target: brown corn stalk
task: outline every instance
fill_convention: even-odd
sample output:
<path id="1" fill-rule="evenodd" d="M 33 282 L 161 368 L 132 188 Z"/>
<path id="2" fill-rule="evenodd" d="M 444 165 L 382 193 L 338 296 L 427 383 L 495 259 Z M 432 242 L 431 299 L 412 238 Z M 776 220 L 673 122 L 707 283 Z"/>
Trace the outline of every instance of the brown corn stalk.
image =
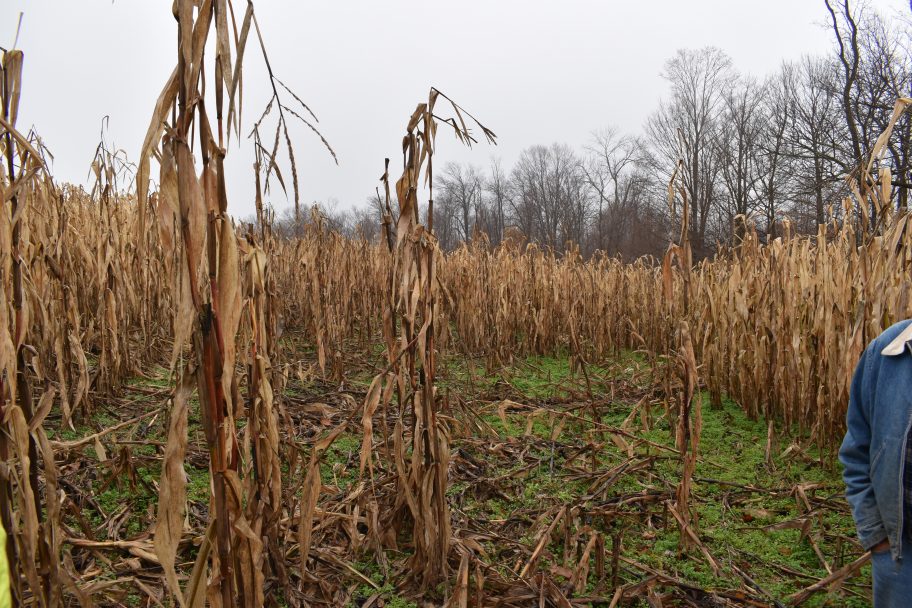
<path id="1" fill-rule="evenodd" d="M 495 135 L 439 91 L 432 88 L 427 103 L 419 104 L 409 120 L 403 142 L 403 172 L 396 184 L 399 211 L 394 245 L 387 231 L 387 245 L 391 247 L 392 259 L 387 278 L 387 292 L 383 315 L 383 326 L 387 347 L 388 369 L 374 379 L 364 407 L 363 425 L 365 430 L 362 448 L 362 470 L 370 461 L 373 414 L 382 398 L 385 411 L 395 389 L 401 414 L 393 431 L 393 457 L 397 474 L 398 502 L 396 511 L 405 506 L 410 517 L 414 552 L 410 560 L 411 574 L 424 589 L 447 579 L 451 530 L 446 494 L 449 453 L 449 432 L 438 418 L 438 405 L 435 385 L 437 350 L 436 332 L 442 318 L 440 291 L 437 269 L 441 254 L 433 233 L 433 156 L 438 121 L 448 124 L 463 143 L 470 145 L 474 141 L 465 122 L 464 114 L 479 127 L 490 142 L 494 142 Z M 427 228 L 421 222 L 419 204 L 422 170 L 428 190 Z M 441 96 L 449 102 L 456 117 L 443 120 L 434 115 L 435 105 Z M 409 408 L 412 414 L 410 433 L 406 430 L 406 413 Z M 409 458 L 405 446 L 410 435 L 411 453 Z M 383 224 L 388 225 L 390 213 L 388 208 Z M 382 178 L 386 186 L 388 172 Z"/>

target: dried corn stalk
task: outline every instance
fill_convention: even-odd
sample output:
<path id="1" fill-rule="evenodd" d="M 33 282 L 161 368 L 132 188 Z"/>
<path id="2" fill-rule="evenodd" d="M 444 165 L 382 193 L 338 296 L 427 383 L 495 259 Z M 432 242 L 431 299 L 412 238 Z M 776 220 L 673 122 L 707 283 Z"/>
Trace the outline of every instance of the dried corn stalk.
<path id="1" fill-rule="evenodd" d="M 882 160 L 887 150 L 887 144 L 896 123 L 912 104 L 912 98 L 898 98 L 886 127 L 867 154 L 864 162 L 847 176 L 847 182 L 860 215 L 862 233 L 874 232 L 878 233 L 890 227 L 894 218 L 892 183 L 892 175 L 889 167 L 877 167 L 877 178 L 873 173 L 876 165 Z M 877 219 L 877 226 L 870 227 L 871 214 Z M 847 207 L 852 208 L 851 202 L 847 201 Z"/>
<path id="2" fill-rule="evenodd" d="M 20 50 L 4 51 L 0 60 L 0 154 L 3 166 L 0 170 L 0 282 L 0 341 L 0 410 L 2 414 L 0 433 L 0 517 L 3 527 L 9 533 L 5 548 L 11 575 L 11 591 L 15 605 L 61 606 L 62 585 L 66 582 L 59 563 L 59 506 L 56 494 L 56 465 L 43 426 L 43 420 L 50 410 L 55 394 L 49 387 L 36 406 L 32 394 L 32 380 L 43 375 L 35 361 L 39 353 L 31 343 L 36 336 L 31 333 L 34 297 L 41 288 L 42 275 L 36 274 L 37 285 L 32 282 L 29 265 L 35 254 L 28 222 L 29 204 L 42 201 L 43 205 L 54 191 L 40 153 L 16 128 L 20 97 L 24 56 Z M 45 469 L 43 490 L 38 484 L 41 468 Z"/>
<path id="3" fill-rule="evenodd" d="M 227 0 L 179 0 L 173 5 L 178 26 L 178 63 L 157 104 L 141 156 L 139 178 L 140 208 L 138 224 L 143 227 L 143 198 L 152 144 L 163 129 L 163 122 L 171 106 L 176 121 L 167 129 L 161 145 L 162 196 L 161 221 L 162 247 L 171 249 L 171 226 L 180 226 L 177 251 L 173 365 L 180 356 L 188 339 L 192 342 L 191 367 L 184 367 L 178 384 L 184 386 L 192 372 L 195 378 L 210 460 L 212 551 L 200 551 L 195 572 L 203 573 L 209 560 L 209 578 L 203 593 L 199 584 L 183 594 L 171 569 L 180 535 L 179 521 L 185 495 L 181 444 L 187 441 L 182 392 L 174 398 L 172 428 L 168 448 L 176 447 L 164 469 L 155 546 L 172 592 L 182 604 L 195 605 L 203 596 L 211 606 L 264 606 L 263 583 L 272 570 L 263 568 L 264 541 L 276 544 L 269 563 L 275 565 L 275 551 L 280 540 L 277 525 L 281 484 L 276 456 L 279 446 L 268 367 L 264 251 L 253 245 L 248 250 L 247 308 L 252 337 L 249 380 L 250 391 L 247 448 L 252 451 L 251 470 L 243 470 L 237 423 L 246 413 L 238 392 L 236 339 L 243 312 L 242 287 L 244 283 L 234 226 L 227 214 L 227 195 L 223 170 L 225 127 L 222 114 L 226 92 L 232 105 L 241 65 L 232 65 Z M 214 72 L 216 128 L 213 132 L 206 106 L 204 51 L 211 27 L 215 28 Z M 191 134 L 196 133 L 203 168 L 198 175 L 190 143 Z M 242 55 L 246 35 L 237 42 L 237 57 Z M 252 4 L 248 4 L 246 24 L 252 15 Z"/>
<path id="4" fill-rule="evenodd" d="M 681 230 L 678 243 L 670 246 L 663 263 L 663 284 L 665 299 L 668 303 L 673 295 L 672 263 L 676 257 L 681 279 L 680 308 L 683 318 L 678 323 L 675 334 L 677 339 L 674 349 L 682 387 L 677 400 L 677 410 L 670 418 L 676 421 L 675 444 L 680 453 L 682 470 L 681 479 L 677 487 L 672 512 L 680 525 L 679 548 L 684 553 L 697 542 L 693 516 L 690 506 L 691 483 L 695 471 L 702 423 L 701 414 L 702 396 L 696 394 L 698 383 L 697 368 L 688 319 L 691 302 L 691 282 L 692 260 L 690 242 L 688 197 L 685 188 L 676 186 L 678 172 L 684 165 L 680 161 L 668 185 L 669 205 L 673 216 L 675 212 L 676 191 L 682 197 L 681 220 Z M 676 320 L 670 316 L 668 323 L 672 325 Z"/>
<path id="5" fill-rule="evenodd" d="M 396 512 L 405 506 L 409 517 L 396 523 L 405 526 L 410 518 L 414 551 L 410 560 L 411 574 L 424 589 L 447 579 L 451 529 L 446 495 L 449 454 L 449 431 L 440 419 L 435 386 L 438 326 L 441 322 L 441 300 L 437 269 L 441 253 L 433 232 L 433 157 L 438 118 L 434 112 L 439 96 L 449 101 L 456 117 L 442 121 L 453 128 L 458 139 L 467 145 L 474 142 L 463 115 L 474 121 L 491 143 L 495 135 L 439 91 L 432 88 L 427 103 L 419 104 L 409 120 L 403 142 L 403 174 L 395 185 L 399 208 L 395 242 L 392 246 L 392 264 L 389 271 L 383 323 L 389 367 L 374 379 L 365 404 L 363 422 L 365 431 L 362 449 L 362 468 L 370 462 L 373 414 L 382 398 L 385 410 L 395 390 L 401 414 L 393 431 L 393 457 L 397 474 L 398 502 Z M 419 204 L 422 170 L 429 194 L 426 228 L 421 222 Z M 411 429 L 406 428 L 409 408 L 411 412 Z"/>

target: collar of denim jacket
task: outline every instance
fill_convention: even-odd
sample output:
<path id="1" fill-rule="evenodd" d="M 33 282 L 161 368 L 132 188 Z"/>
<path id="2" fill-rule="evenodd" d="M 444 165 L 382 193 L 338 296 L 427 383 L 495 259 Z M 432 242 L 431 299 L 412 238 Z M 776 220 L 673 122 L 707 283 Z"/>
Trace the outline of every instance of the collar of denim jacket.
<path id="1" fill-rule="evenodd" d="M 881 354 L 887 356 L 896 356 L 901 354 L 906 350 L 908 342 L 912 341 L 912 324 L 909 324 L 896 338 L 881 351 Z"/>

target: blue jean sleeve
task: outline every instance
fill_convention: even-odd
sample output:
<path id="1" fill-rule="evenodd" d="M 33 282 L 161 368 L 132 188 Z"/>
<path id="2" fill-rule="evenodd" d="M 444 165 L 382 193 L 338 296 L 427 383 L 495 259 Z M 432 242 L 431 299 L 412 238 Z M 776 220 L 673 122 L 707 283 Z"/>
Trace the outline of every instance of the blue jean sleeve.
<path id="1" fill-rule="evenodd" d="M 868 346 L 863 354 L 856 368 L 851 385 L 847 417 L 847 432 L 839 452 L 839 458 L 844 466 L 843 476 L 846 487 L 846 497 L 852 508 L 853 516 L 861 545 L 867 550 L 886 539 L 887 535 L 875 497 L 870 476 L 871 452 L 871 433 L 869 412 L 872 405 L 871 379 L 867 377 L 872 357 L 878 356 Z"/>

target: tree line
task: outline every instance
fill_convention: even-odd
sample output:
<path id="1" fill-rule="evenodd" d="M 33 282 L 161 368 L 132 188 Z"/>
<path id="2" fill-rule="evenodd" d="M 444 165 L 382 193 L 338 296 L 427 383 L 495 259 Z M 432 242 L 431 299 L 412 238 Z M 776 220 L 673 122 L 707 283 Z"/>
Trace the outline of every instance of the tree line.
<path id="1" fill-rule="evenodd" d="M 777 71 L 762 78 L 739 72 L 726 52 L 714 47 L 680 50 L 665 63 L 662 75 L 669 87 L 666 95 L 638 134 L 624 133 L 612 126 L 595 131 L 581 150 L 559 143 L 529 146 L 508 169 L 496 158 L 487 165 L 449 163 L 440 171 L 433 199 L 433 228 L 444 250 L 482 238 L 496 246 L 506 238 L 531 242 L 560 251 L 576 246 L 585 256 L 600 251 L 630 259 L 644 255 L 662 255 L 679 220 L 668 210 L 668 184 L 675 170 L 689 202 L 691 241 L 697 259 L 733 243 L 751 226 L 765 239 L 774 239 L 785 232 L 815 234 L 819 224 L 846 219 L 841 201 L 846 195 L 845 176 L 856 169 L 890 120 L 895 100 L 912 92 L 912 22 L 889 18 L 861 5 L 851 7 L 848 0 L 825 0 L 824 5 L 833 37 L 832 52 L 823 56 L 807 56 L 783 63 Z M 912 123 L 907 113 L 896 125 L 882 164 L 890 169 L 893 179 L 892 201 L 900 209 L 908 208 L 912 171 Z M 379 190 L 360 208 L 343 212 L 323 208 L 325 221 L 344 233 L 376 239 L 384 206 Z M 290 214 L 276 222 L 278 231 L 291 232 L 299 228 Z"/>

